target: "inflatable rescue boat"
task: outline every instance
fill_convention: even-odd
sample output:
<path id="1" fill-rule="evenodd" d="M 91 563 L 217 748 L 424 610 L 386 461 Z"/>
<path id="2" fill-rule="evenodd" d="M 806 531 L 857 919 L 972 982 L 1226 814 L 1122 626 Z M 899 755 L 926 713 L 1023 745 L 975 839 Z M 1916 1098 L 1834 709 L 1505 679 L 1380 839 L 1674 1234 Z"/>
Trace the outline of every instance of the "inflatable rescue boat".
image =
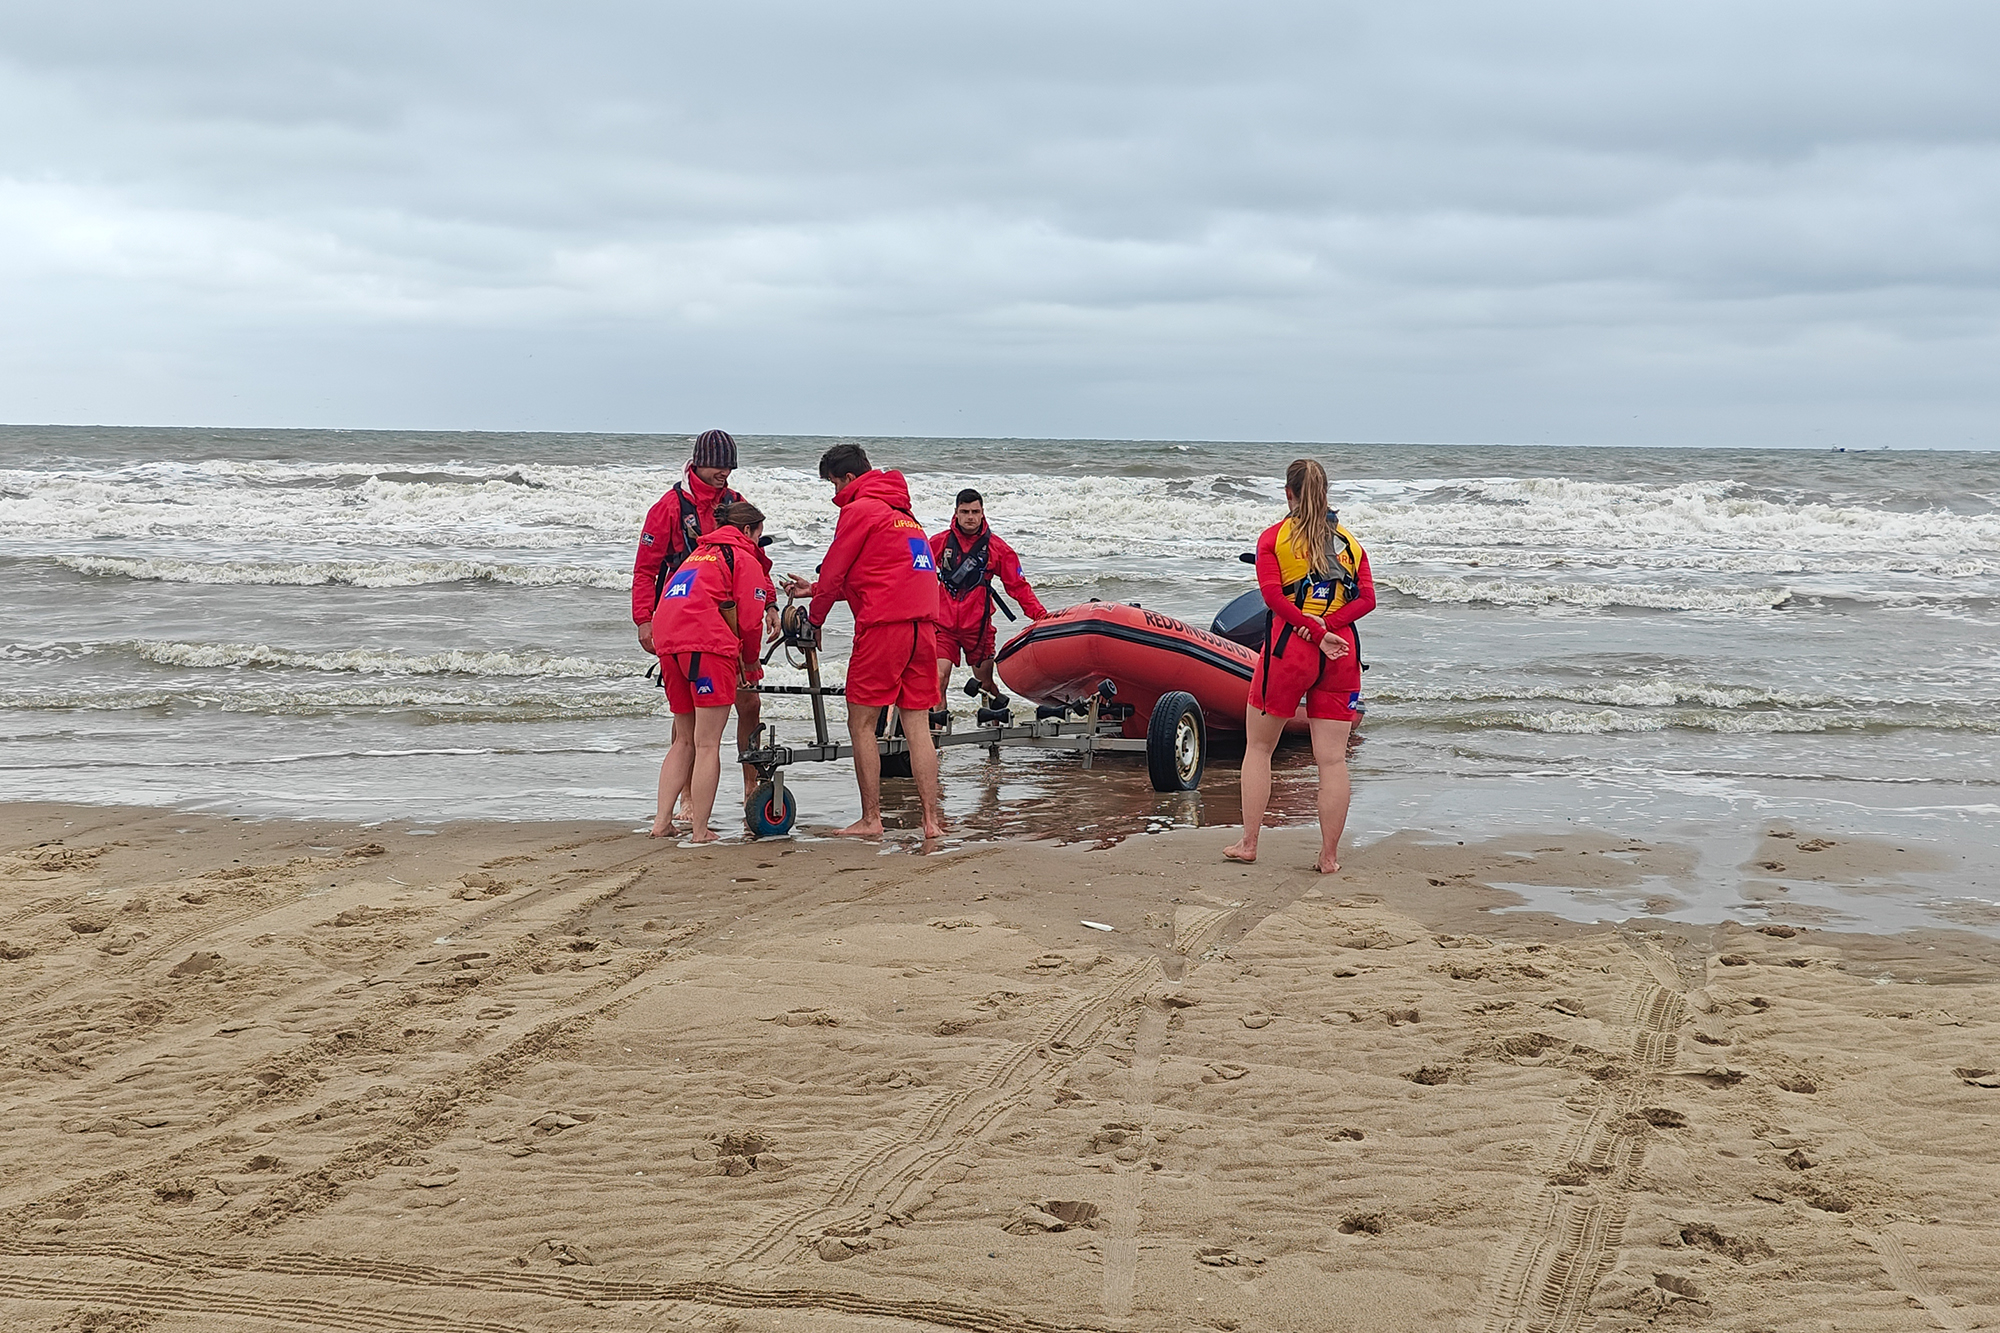
<path id="1" fill-rule="evenodd" d="M 1258 659 L 1266 610 L 1257 591 L 1237 599 L 1217 617 L 1213 629 L 1204 631 L 1163 613 L 1128 604 L 1088 602 L 1057 611 L 1015 634 L 997 653 L 997 672 L 1009 691 L 1043 705 L 1068 705 L 1097 693 L 1106 679 L 1114 685 L 1110 705 L 1133 710 L 1125 718 L 1125 736 L 1147 737 L 1150 719 L 1163 698 L 1192 695 L 1208 728 L 1242 731 L 1250 684 Z M 1302 707 L 1286 731 L 1302 733 L 1308 730 Z"/>

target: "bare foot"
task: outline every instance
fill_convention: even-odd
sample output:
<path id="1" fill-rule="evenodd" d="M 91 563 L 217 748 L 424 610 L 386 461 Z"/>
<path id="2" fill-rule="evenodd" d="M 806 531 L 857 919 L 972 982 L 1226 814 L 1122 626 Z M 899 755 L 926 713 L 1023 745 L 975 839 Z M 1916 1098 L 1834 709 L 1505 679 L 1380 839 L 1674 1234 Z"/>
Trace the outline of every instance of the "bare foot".
<path id="1" fill-rule="evenodd" d="M 1242 841 L 1238 842 L 1224 849 L 1223 856 L 1228 860 L 1246 864 L 1254 863 L 1256 859 L 1256 848 Z"/>
<path id="2" fill-rule="evenodd" d="M 1317 872 L 1323 874 L 1331 874 L 1336 873 L 1341 869 L 1337 860 L 1323 857 L 1316 864 Z"/>
<path id="3" fill-rule="evenodd" d="M 653 838 L 660 838 L 670 836 L 676 831 L 673 821 L 657 819 L 652 824 L 649 836 Z"/>
<path id="4" fill-rule="evenodd" d="M 948 830 L 948 823 L 940 816 L 935 818 L 925 818 L 923 825 L 923 835 L 926 840 L 931 840 L 946 837 Z"/>
<path id="5" fill-rule="evenodd" d="M 721 836 L 712 828 L 690 831 L 687 841 L 693 844 L 703 844 L 718 841 Z"/>
<path id="6" fill-rule="evenodd" d="M 845 828 L 838 830 L 836 836 L 880 839 L 883 835 L 883 826 L 879 817 L 871 819 L 864 818 Z"/>

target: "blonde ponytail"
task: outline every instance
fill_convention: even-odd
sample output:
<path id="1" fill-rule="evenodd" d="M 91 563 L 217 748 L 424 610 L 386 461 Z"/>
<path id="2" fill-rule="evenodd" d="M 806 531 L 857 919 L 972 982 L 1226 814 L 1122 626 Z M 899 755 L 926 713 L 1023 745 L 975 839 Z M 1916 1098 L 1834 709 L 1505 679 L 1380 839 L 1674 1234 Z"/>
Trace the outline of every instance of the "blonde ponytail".
<path id="1" fill-rule="evenodd" d="M 1290 463 L 1286 473 L 1286 487 L 1291 496 L 1290 514 L 1297 553 L 1306 559 L 1314 575 L 1322 580 L 1337 576 L 1338 566 L 1334 551 L 1336 535 L 1328 504 L 1328 480 L 1324 469 L 1316 460 L 1300 459 Z"/>

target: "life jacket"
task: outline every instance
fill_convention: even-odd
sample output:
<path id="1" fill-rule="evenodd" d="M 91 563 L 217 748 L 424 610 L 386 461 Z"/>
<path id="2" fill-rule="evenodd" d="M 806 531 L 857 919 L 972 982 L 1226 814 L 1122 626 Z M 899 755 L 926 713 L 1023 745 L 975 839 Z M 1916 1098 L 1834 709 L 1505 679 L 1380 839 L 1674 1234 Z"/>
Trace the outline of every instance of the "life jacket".
<path id="1" fill-rule="evenodd" d="M 702 535 L 699 510 L 694 499 L 682 483 L 676 482 L 670 490 L 678 500 L 679 521 L 682 543 L 678 551 L 668 551 L 655 577 L 654 594 L 656 604 L 668 579 L 692 552 Z M 725 487 L 718 490 L 716 508 L 745 499 L 740 493 Z M 710 519 L 717 517 L 711 512 Z"/>
<path id="2" fill-rule="evenodd" d="M 1295 606 L 1310 615 L 1323 616 L 1359 596 L 1358 572 L 1361 558 L 1359 545 L 1339 521 L 1337 511 L 1329 511 L 1328 518 L 1333 530 L 1333 575 L 1324 578 L 1316 574 L 1297 536 L 1295 520 L 1289 516 L 1282 522 L 1274 544 L 1282 587 Z M 1271 654 L 1282 655 L 1294 632 L 1293 624 L 1268 616 L 1262 652 L 1267 672 Z M 1360 661 L 1360 635 L 1358 626 L 1349 625 L 1360 669 L 1367 670 L 1367 664 Z M 1327 668 L 1327 660 L 1322 656 L 1315 677 L 1315 687 Z"/>
<path id="3" fill-rule="evenodd" d="M 962 533 L 955 522 L 947 534 L 939 559 L 939 579 L 945 591 L 956 600 L 962 600 L 976 590 L 983 590 L 988 610 L 997 608 L 1010 622 L 1017 618 L 1012 607 L 991 584 L 992 572 L 990 565 L 991 527 L 983 527 L 969 549 L 962 547 Z"/>
<path id="4" fill-rule="evenodd" d="M 987 581 L 991 530 L 984 526 L 968 550 L 961 546 L 961 531 L 955 521 L 945 541 L 939 563 L 939 579 L 948 593 L 955 598 L 962 598 Z"/>
<path id="5" fill-rule="evenodd" d="M 1327 514 L 1334 533 L 1332 557 L 1333 575 L 1323 578 L 1313 573 L 1312 564 L 1297 535 L 1295 520 L 1289 517 L 1282 522 L 1275 546 L 1283 589 L 1295 606 L 1310 615 L 1321 617 L 1359 596 L 1358 575 L 1361 549 L 1352 536 L 1339 522 L 1337 512 Z"/>

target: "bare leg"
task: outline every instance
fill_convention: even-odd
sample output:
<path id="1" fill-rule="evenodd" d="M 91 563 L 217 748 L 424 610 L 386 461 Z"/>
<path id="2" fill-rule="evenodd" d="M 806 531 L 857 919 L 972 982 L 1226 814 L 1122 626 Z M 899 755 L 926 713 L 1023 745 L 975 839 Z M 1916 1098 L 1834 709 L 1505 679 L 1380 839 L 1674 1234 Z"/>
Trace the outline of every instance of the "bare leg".
<path id="1" fill-rule="evenodd" d="M 947 697 L 947 691 L 954 668 L 952 660 L 940 657 L 937 661 L 937 670 L 940 699 Z"/>
<path id="2" fill-rule="evenodd" d="M 1337 848 L 1349 812 L 1351 787 L 1346 761 L 1350 723 L 1325 719 L 1312 719 L 1309 724 L 1318 774 L 1318 813 L 1322 843 L 1316 866 L 1320 873 L 1330 874 L 1338 871 Z"/>
<path id="3" fill-rule="evenodd" d="M 861 801 L 861 817 L 853 824 L 839 831 L 840 836 L 879 838 L 884 833 L 881 818 L 880 785 L 881 756 L 876 743 L 875 726 L 884 709 L 849 703 L 847 710 L 848 729 L 854 750 L 854 768 Z"/>
<path id="4" fill-rule="evenodd" d="M 701 843 L 716 841 L 719 836 L 709 823 L 718 789 L 721 763 L 720 754 L 721 739 L 729 716 L 729 705 L 697 708 L 694 715 L 693 762 L 690 785 L 691 827 L 690 842 Z"/>
<path id="5" fill-rule="evenodd" d="M 694 752 L 694 718 L 692 714 L 676 714 L 673 719 L 673 730 L 670 748 L 662 763 L 659 779 L 656 806 L 656 815 L 650 833 L 652 837 L 667 837 L 672 831 L 674 805 L 688 785 L 693 766 Z"/>
<path id="6" fill-rule="evenodd" d="M 1243 832 L 1239 841 L 1224 850 L 1225 859 L 1249 863 L 1255 861 L 1263 819 L 1268 807 L 1272 782 L 1271 773 L 1272 756 L 1287 719 L 1267 714 L 1253 708 L 1246 711 L 1246 741 L 1240 779 L 1242 803 Z"/>
<path id="7" fill-rule="evenodd" d="M 919 727 L 913 730 L 905 727 L 905 738 L 908 744 L 913 778 L 917 786 L 922 808 L 923 832 L 926 839 L 943 837 L 947 829 L 942 808 L 938 753 L 927 728 Z"/>
<path id="8" fill-rule="evenodd" d="M 761 720 L 761 695 L 755 691 L 739 688 L 736 698 L 737 725 L 737 750 L 749 749 L 755 740 Z M 749 765 L 742 765 L 744 799 L 746 803 L 755 789 L 758 779 L 756 770 Z"/>
<path id="9" fill-rule="evenodd" d="M 1002 692 L 995 680 L 995 658 L 990 657 L 973 666 L 972 670 L 988 695 L 998 695 Z"/>

